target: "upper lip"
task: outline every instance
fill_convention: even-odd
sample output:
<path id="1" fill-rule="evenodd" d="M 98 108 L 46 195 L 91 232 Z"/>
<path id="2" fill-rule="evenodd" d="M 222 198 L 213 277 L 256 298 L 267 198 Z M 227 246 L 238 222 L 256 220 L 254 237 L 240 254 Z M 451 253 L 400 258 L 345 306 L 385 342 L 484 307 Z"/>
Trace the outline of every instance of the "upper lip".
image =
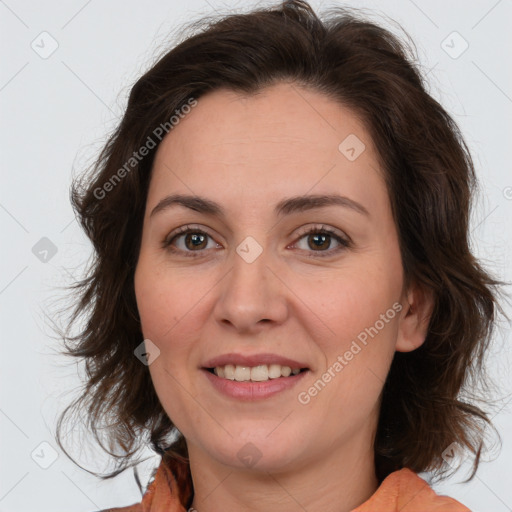
<path id="1" fill-rule="evenodd" d="M 203 366 L 205 368 L 213 368 L 230 364 L 234 365 L 254 367 L 260 365 L 278 364 L 282 366 L 287 366 L 293 369 L 300 368 L 298 369 L 309 368 L 307 364 L 282 356 L 275 354 L 267 353 L 248 355 L 233 353 L 228 353 L 213 358 L 205 362 Z"/>

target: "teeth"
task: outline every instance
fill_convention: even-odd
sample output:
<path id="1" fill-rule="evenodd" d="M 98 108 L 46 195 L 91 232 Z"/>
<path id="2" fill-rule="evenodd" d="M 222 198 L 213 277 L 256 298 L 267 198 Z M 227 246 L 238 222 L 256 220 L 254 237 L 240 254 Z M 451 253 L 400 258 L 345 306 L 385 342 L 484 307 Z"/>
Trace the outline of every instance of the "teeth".
<path id="1" fill-rule="evenodd" d="M 296 375 L 300 372 L 299 368 L 293 369 L 288 366 L 282 366 L 278 364 L 262 365 L 252 367 L 228 364 L 223 367 L 216 367 L 214 370 L 215 375 L 219 377 L 231 380 L 235 380 L 240 382 L 251 381 L 255 381 L 259 382 L 282 377 L 287 377 L 291 375 Z"/>
<path id="2" fill-rule="evenodd" d="M 248 367 L 239 366 L 237 365 L 234 370 L 234 379 L 237 381 L 245 381 L 250 380 L 251 376 L 251 369 Z"/>
<path id="3" fill-rule="evenodd" d="M 250 379 L 253 381 L 265 381 L 269 379 L 268 368 L 266 365 L 259 365 L 261 366 L 252 367 L 250 370 Z"/>

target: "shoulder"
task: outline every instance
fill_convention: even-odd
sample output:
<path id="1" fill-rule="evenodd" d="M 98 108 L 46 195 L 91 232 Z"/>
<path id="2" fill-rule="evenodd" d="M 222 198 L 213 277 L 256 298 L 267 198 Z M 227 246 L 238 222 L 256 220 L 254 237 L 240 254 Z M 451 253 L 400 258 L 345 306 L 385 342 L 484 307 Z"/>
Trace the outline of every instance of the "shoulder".
<path id="1" fill-rule="evenodd" d="M 469 508 L 452 498 L 443 495 L 439 495 L 430 487 L 428 483 L 408 468 L 404 468 L 388 475 L 374 494 L 364 503 L 351 512 L 372 512 L 376 510 L 384 512 L 399 510 L 403 512 L 471 512 Z"/>

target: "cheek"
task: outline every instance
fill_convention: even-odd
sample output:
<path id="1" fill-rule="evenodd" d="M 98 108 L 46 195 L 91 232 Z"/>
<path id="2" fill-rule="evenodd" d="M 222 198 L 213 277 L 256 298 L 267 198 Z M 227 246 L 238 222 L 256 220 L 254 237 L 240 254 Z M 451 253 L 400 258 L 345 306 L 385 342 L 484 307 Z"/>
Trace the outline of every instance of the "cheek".
<path id="1" fill-rule="evenodd" d="M 206 293 L 212 287 L 214 279 L 210 285 L 208 278 L 205 282 L 204 276 L 198 280 L 193 271 L 175 268 L 168 268 L 165 262 L 151 261 L 142 258 L 139 262 L 135 275 L 135 289 L 137 304 L 143 331 L 145 337 L 163 342 L 170 338 L 183 339 L 175 336 L 177 331 L 183 330 L 183 325 L 187 324 L 187 329 L 198 324 L 195 322 L 190 325 L 189 318 L 194 315 Z"/>
<path id="2" fill-rule="evenodd" d="M 150 339 L 159 349 L 160 355 L 149 367 L 155 389 L 167 413 L 175 417 L 188 417 L 185 411 L 189 395 L 183 392 L 184 385 L 193 396 L 197 393 L 196 382 L 190 377 L 195 375 L 198 370 L 195 362 L 199 360 L 201 346 L 196 342 L 204 336 L 204 327 L 211 312 L 211 302 L 215 292 L 215 286 L 219 281 L 218 273 L 213 269 L 208 272 L 202 272 L 200 276 L 194 266 L 188 268 L 170 267 L 168 263 L 154 258 L 141 258 L 135 276 L 135 290 L 143 335 L 145 339 Z"/>
<path id="3" fill-rule="evenodd" d="M 388 372 L 395 350 L 397 336 L 402 282 L 401 257 L 389 254 L 386 258 L 381 254 L 374 253 L 367 256 L 357 255 L 346 267 L 321 279 L 308 283 L 297 279 L 297 294 L 307 298 L 308 311 L 303 310 L 302 321 L 307 330 L 315 332 L 312 327 L 320 319 L 323 326 L 328 326 L 313 340 L 323 353 L 325 361 L 319 371 L 329 382 L 327 392 L 322 392 L 319 402 L 323 402 L 322 410 L 346 414 L 348 410 L 361 419 L 369 415 L 375 406 Z M 306 327 L 307 318 L 311 327 Z"/>
<path id="4" fill-rule="evenodd" d="M 194 404 L 191 398 L 196 392 L 187 380 L 193 370 L 186 366 L 201 324 L 196 315 L 200 310 L 201 298 L 205 292 L 204 287 L 192 286 L 194 279 L 188 275 L 184 275 L 175 269 L 170 269 L 161 264 L 141 258 L 137 267 L 134 283 L 143 336 L 153 342 L 160 351 L 159 357 L 148 366 L 155 390 L 164 409 L 178 428 L 198 420 L 194 415 Z M 183 392 L 184 387 L 190 390 L 188 394 Z"/>
<path id="5" fill-rule="evenodd" d="M 400 297 L 401 282 L 385 277 L 385 273 L 368 271 L 367 273 L 349 274 L 325 281 L 328 292 L 320 292 L 321 287 L 313 294 L 309 293 L 311 310 L 308 317 L 313 325 L 317 315 L 328 328 L 325 335 L 318 336 L 314 340 L 325 356 L 324 366 L 320 367 L 312 388 L 302 390 L 310 396 L 317 415 L 322 419 L 322 427 L 331 435 L 336 436 L 341 423 L 357 431 L 378 409 L 378 401 L 394 354 L 399 318 L 396 304 Z M 318 379 L 326 384 L 318 383 Z"/>
<path id="6" fill-rule="evenodd" d="M 390 261 L 385 264 L 375 258 L 360 258 L 354 257 L 358 260 L 357 264 L 349 264 L 344 268 L 314 280 L 298 278 L 294 287 L 299 296 L 307 298 L 305 302 L 310 309 L 309 318 L 317 317 L 329 328 L 330 338 L 346 342 L 372 326 L 400 299 L 402 286 L 402 274 L 399 262 Z M 384 320 L 393 320 L 396 316 L 393 310 Z M 386 322 L 386 326 L 396 323 L 396 321 Z M 378 327 L 382 325 L 379 321 Z"/>

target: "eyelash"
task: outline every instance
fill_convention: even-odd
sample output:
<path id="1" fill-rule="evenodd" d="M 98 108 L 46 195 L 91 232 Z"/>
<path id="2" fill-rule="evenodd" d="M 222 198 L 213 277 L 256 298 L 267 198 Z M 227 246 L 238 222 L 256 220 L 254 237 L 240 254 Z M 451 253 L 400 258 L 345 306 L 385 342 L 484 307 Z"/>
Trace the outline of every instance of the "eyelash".
<path id="1" fill-rule="evenodd" d="M 315 226 L 311 227 L 304 231 L 299 235 L 298 241 L 310 234 L 320 234 L 327 235 L 335 239 L 340 244 L 339 247 L 333 250 L 321 251 L 306 251 L 312 253 L 308 257 L 316 258 L 320 258 L 332 256 L 352 246 L 351 240 L 342 237 L 331 229 L 322 225 L 320 228 Z M 200 257 L 204 250 L 192 251 L 183 251 L 172 246 L 172 243 L 181 236 L 191 233 L 205 235 L 213 240 L 213 237 L 203 230 L 187 225 L 178 229 L 178 231 L 165 238 L 161 247 L 173 253 L 179 253 L 183 254 L 187 257 Z"/>

